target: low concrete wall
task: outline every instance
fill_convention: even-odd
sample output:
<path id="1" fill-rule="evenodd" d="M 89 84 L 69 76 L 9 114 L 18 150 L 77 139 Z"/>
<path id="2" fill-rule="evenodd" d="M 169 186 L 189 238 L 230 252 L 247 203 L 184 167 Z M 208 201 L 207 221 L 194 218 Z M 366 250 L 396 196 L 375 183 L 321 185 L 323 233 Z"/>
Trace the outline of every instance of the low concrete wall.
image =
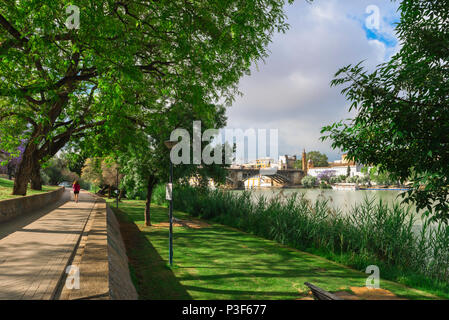
<path id="1" fill-rule="evenodd" d="M 80 280 L 80 289 L 67 289 L 64 285 L 66 281 L 65 277 L 61 279 L 61 283 L 64 287 L 61 290 L 61 294 L 54 298 L 62 300 L 105 300 L 114 299 L 123 300 L 134 300 L 139 298 L 130 276 L 126 251 L 120 232 L 118 223 L 113 212 L 105 202 L 104 199 L 98 198 L 94 208 L 91 213 L 78 248 L 75 249 L 74 258 L 69 264 L 76 266 L 79 270 Z"/>
<path id="2" fill-rule="evenodd" d="M 65 188 L 63 187 L 57 190 L 45 193 L 17 198 L 4 200 L 0 200 L 0 223 L 10 220 L 18 216 L 25 215 L 40 209 L 52 203 L 57 201 L 61 198 L 64 193 Z"/>
<path id="3" fill-rule="evenodd" d="M 125 245 L 121 236 L 119 224 L 113 212 L 109 206 L 107 206 L 107 221 L 108 245 L 109 267 L 109 288 L 110 298 L 123 300 L 134 299 L 132 300 L 139 299 L 135 288 L 132 282 L 129 270 L 128 261 Z"/>

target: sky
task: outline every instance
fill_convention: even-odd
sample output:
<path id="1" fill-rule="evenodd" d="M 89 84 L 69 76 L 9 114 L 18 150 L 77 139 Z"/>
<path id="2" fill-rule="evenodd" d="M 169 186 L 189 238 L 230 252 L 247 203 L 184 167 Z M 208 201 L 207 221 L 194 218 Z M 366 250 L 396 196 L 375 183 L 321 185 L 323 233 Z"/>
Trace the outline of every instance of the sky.
<path id="1" fill-rule="evenodd" d="M 252 65 L 251 76 L 246 76 L 240 81 L 239 88 L 243 96 L 239 96 L 227 112 L 228 120 L 226 129 L 278 129 L 278 145 L 279 155 L 287 154 L 300 156 L 304 148 L 308 151 L 317 150 L 328 155 L 330 162 L 341 158 L 341 150 L 333 150 L 330 141 L 323 142 L 319 139 L 321 127 L 352 116 L 348 111 L 349 102 L 340 93 L 342 87 L 330 87 L 330 83 L 338 69 L 349 64 L 355 64 L 363 60 L 366 68 L 373 70 L 375 66 L 388 60 L 400 47 L 394 29 L 394 24 L 399 20 L 398 1 L 380 0 L 315 0 L 311 5 L 304 0 L 296 0 L 293 5 L 286 5 L 286 12 L 290 29 L 284 34 L 276 34 L 269 47 L 270 55 L 265 61 Z M 376 12 L 372 10 L 373 6 L 378 7 L 379 19 L 376 20 Z M 380 29 L 375 29 L 377 21 Z"/>

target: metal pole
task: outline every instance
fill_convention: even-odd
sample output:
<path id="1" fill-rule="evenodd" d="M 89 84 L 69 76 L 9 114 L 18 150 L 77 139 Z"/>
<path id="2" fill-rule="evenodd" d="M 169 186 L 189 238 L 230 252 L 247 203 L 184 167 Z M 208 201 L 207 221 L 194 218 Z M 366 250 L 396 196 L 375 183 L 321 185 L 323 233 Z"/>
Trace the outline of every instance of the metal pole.
<path id="1" fill-rule="evenodd" d="M 171 267 L 173 264 L 173 192 L 170 200 L 169 211 L 169 261 Z M 173 180 L 173 164 L 171 160 L 170 163 L 170 175 L 169 182 L 172 186 Z"/>

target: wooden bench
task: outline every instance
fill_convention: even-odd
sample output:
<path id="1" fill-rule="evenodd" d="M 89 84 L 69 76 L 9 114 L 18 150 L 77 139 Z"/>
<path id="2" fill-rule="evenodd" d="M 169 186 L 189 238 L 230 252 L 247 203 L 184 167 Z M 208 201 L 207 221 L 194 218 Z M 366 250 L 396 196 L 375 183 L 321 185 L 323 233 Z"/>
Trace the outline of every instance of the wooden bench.
<path id="1" fill-rule="evenodd" d="M 318 300 L 345 300 L 341 298 L 340 298 L 335 295 L 320 288 L 308 282 L 305 282 L 304 284 L 311 289 L 312 292 L 315 299 Z"/>

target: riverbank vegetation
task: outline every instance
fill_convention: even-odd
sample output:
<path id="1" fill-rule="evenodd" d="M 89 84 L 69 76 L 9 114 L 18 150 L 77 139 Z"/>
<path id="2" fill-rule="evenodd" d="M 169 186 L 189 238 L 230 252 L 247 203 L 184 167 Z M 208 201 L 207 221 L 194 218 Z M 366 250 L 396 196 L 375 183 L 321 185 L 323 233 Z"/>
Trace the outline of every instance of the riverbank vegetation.
<path id="1" fill-rule="evenodd" d="M 405 200 L 415 203 L 418 209 L 425 209 L 427 214 L 435 220 L 449 223 L 449 161 L 448 144 L 449 129 L 447 116 L 449 109 L 449 90 L 448 73 L 449 57 L 447 50 L 449 35 L 446 30 L 449 7 L 446 1 L 401 1 L 399 8 L 401 17 L 395 28 L 402 47 L 389 61 L 378 66 L 373 71 L 365 68 L 362 62 L 342 67 L 336 74 L 332 85 L 342 87 L 341 93 L 348 99 L 349 110 L 356 114 L 355 118 L 340 121 L 322 128 L 323 140 L 330 139 L 333 147 L 347 153 L 348 158 L 360 163 L 375 164 L 380 168 L 380 172 L 389 172 L 394 181 L 404 182 L 408 180 L 414 182 Z"/>
<path id="2" fill-rule="evenodd" d="M 207 223 L 203 220 L 194 219 L 182 210 L 173 212 L 177 221 L 185 221 L 181 226 L 178 222 L 174 225 L 174 264 L 172 268 L 167 266 L 168 256 L 168 208 L 152 204 L 152 226 L 146 226 L 144 221 L 145 201 L 139 200 L 124 200 L 120 205 L 120 209 L 113 208 L 120 223 L 120 228 L 127 250 L 132 278 L 141 299 L 230 299 L 234 300 L 247 299 L 294 299 L 311 298 L 304 282 L 309 281 L 329 291 L 352 295 L 365 286 L 366 274 L 343 266 L 317 256 L 305 253 L 239 230 L 216 223 Z M 436 299 L 436 297 L 421 291 L 382 279 L 381 287 L 391 292 L 390 299 L 398 297 L 410 299 Z M 363 299 L 372 298 L 364 296 L 357 296 Z M 156 188 L 158 195 L 162 188 Z"/>
<path id="3" fill-rule="evenodd" d="M 420 227 L 414 226 L 415 217 L 413 212 L 398 205 L 390 207 L 384 203 L 369 199 L 359 206 L 355 206 L 349 214 L 333 210 L 326 201 L 319 200 L 312 204 L 299 193 L 285 199 L 279 198 L 267 199 L 261 196 L 257 201 L 253 201 L 250 191 L 238 194 L 219 190 L 201 190 L 185 186 L 174 190 L 174 206 L 194 216 L 215 221 L 294 248 L 319 255 L 362 271 L 369 265 L 377 265 L 380 269 L 381 277 L 434 293 L 443 297 L 449 298 L 449 228 L 444 225 L 432 228 L 427 220 Z M 162 188 L 158 188 L 153 199 L 160 204 L 164 202 L 162 195 Z"/>
<path id="4" fill-rule="evenodd" d="M 309 188 L 318 187 L 322 189 L 329 189 L 333 185 L 340 183 L 349 183 L 358 184 L 365 187 L 369 187 L 373 185 L 382 186 L 403 186 L 394 180 L 389 172 L 383 172 L 377 167 L 365 167 L 361 169 L 364 174 L 359 176 L 357 175 L 352 176 L 342 175 L 336 175 L 336 171 L 330 168 L 321 172 L 316 176 L 306 175 L 301 182 L 304 187 Z"/>

